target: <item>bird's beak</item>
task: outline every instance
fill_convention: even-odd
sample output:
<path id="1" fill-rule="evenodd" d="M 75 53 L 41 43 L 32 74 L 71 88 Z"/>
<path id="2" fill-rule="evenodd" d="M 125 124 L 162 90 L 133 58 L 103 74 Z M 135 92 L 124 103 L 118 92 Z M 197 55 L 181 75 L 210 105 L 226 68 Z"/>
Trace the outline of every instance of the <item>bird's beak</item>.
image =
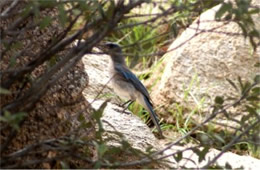
<path id="1" fill-rule="evenodd" d="M 108 52 L 106 51 L 108 50 L 106 44 L 102 43 L 104 44 L 100 44 L 96 46 L 97 48 L 104 52 Z"/>

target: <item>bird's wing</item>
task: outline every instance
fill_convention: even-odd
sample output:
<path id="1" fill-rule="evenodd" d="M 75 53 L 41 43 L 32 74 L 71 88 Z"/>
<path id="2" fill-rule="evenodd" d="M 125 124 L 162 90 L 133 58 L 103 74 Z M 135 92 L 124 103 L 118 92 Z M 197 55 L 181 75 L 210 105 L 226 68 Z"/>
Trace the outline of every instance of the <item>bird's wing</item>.
<path id="1" fill-rule="evenodd" d="M 149 99 L 150 99 L 149 94 L 147 90 L 141 82 L 130 70 L 123 66 L 117 66 L 116 64 L 115 69 L 115 70 L 121 74 L 126 80 L 131 82 L 138 91 L 139 91 Z"/>

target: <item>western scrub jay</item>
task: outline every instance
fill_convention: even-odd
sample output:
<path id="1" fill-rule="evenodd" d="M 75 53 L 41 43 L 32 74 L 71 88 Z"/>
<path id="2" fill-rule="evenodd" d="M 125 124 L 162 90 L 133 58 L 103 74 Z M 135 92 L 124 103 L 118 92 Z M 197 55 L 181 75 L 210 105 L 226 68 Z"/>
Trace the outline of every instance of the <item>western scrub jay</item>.
<path id="1" fill-rule="evenodd" d="M 110 55 L 112 62 L 110 68 L 110 73 L 112 78 L 111 80 L 112 86 L 116 94 L 120 97 L 129 100 L 127 103 L 131 100 L 131 104 L 135 100 L 144 107 L 150 114 L 151 118 L 157 129 L 161 137 L 162 137 L 162 132 L 159 125 L 157 116 L 153 109 L 153 106 L 151 102 L 149 94 L 147 90 L 138 78 L 127 68 L 121 48 L 118 44 L 112 43 L 110 42 L 103 45 L 102 50 L 109 55 Z"/>

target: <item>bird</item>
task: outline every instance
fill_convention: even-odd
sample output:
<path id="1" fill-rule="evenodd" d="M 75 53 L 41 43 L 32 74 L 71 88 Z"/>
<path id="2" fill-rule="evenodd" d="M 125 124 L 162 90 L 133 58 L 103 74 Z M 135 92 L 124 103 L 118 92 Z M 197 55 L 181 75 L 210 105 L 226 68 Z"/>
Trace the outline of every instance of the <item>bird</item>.
<path id="1" fill-rule="evenodd" d="M 161 128 L 160 127 L 157 115 L 153 109 L 153 105 L 151 101 L 151 99 L 147 90 L 145 87 L 133 72 L 130 71 L 125 62 L 125 58 L 122 52 L 121 46 L 116 43 L 111 42 L 107 42 L 102 45 L 102 51 L 110 56 L 111 60 L 109 71 L 110 72 L 111 80 L 112 87 L 114 91 L 120 98 L 127 99 L 128 101 L 124 104 L 123 105 L 130 102 L 130 103 L 127 107 L 133 102 L 136 101 L 140 104 L 148 111 L 153 122 L 157 129 L 160 136 L 161 137 L 163 137 Z"/>

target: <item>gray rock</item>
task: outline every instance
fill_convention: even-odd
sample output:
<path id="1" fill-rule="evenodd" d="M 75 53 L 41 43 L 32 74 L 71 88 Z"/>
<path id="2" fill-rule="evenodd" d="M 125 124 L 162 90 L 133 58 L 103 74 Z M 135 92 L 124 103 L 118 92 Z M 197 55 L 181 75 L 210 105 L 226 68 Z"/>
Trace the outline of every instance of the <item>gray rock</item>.
<path id="1" fill-rule="evenodd" d="M 190 107 L 208 108 L 214 100 L 215 96 L 220 96 L 234 93 L 234 91 L 226 79 L 236 80 L 238 76 L 242 77 L 242 80 L 251 80 L 259 71 L 254 65 L 260 60 L 260 49 L 254 53 L 252 53 L 252 49 L 248 41 L 244 39 L 242 32 L 236 23 L 232 22 L 227 23 L 215 21 L 215 12 L 219 9 L 220 5 L 219 5 L 205 12 L 173 42 L 169 49 L 169 52 L 164 57 L 164 63 L 166 63 L 166 67 L 164 71 L 159 85 L 155 86 L 153 91 L 152 98 L 156 106 L 162 106 L 165 110 L 175 103 L 180 103 L 185 106 Z M 259 15 L 255 17 L 256 26 L 260 29 L 260 24 Z M 187 99 L 185 99 L 185 91 L 188 91 Z M 199 102 L 205 98 L 203 105 Z"/>
<path id="2" fill-rule="evenodd" d="M 108 93 L 112 93 L 112 89 L 108 86 L 109 84 L 109 74 L 108 70 L 109 60 L 109 56 L 101 54 L 97 55 L 96 54 L 93 54 L 89 55 L 85 55 L 82 59 L 86 71 L 89 76 L 89 85 L 84 91 L 84 93 L 85 97 L 90 98 L 95 98 L 100 92 L 100 96 L 104 95 Z"/>
<path id="3" fill-rule="evenodd" d="M 135 149 L 138 149 L 145 152 L 148 147 L 152 147 L 156 149 L 156 150 L 160 149 L 160 146 L 158 141 L 148 127 L 140 118 L 128 111 L 130 114 L 123 113 L 117 110 L 122 110 L 122 108 L 121 108 L 116 105 L 109 103 L 108 103 L 103 113 L 102 122 L 103 120 L 103 126 L 106 131 L 115 131 L 119 132 L 123 135 L 125 140 L 129 142 Z M 95 101 L 91 103 L 92 107 L 97 110 L 101 105 L 104 101 L 100 100 L 95 100 Z M 114 146 L 118 146 L 120 143 L 115 141 L 114 143 L 108 143 Z M 107 133 L 108 137 L 114 134 Z M 91 101 L 93 100 L 88 100 Z"/>
<path id="4" fill-rule="evenodd" d="M 249 156 L 242 156 L 229 152 L 225 153 L 219 157 L 214 165 L 216 165 L 223 168 L 228 164 L 233 168 L 231 169 L 241 169 L 250 170 L 259 169 L 260 165 L 260 160 Z M 171 162 L 170 166 L 173 167 L 178 168 L 176 167 L 194 168 L 199 169 L 206 165 L 207 163 L 220 153 L 220 151 L 215 149 L 210 149 L 208 153 L 206 154 L 205 159 L 200 162 L 199 161 L 199 156 L 195 153 L 193 151 L 189 150 L 183 152 L 183 158 L 180 162 L 176 162 L 173 157 L 169 157 L 169 158 Z M 188 147 L 177 146 L 173 146 L 171 149 L 167 150 L 164 154 L 170 154 L 175 152 L 179 150 L 183 150 Z M 201 151 L 204 148 L 200 148 Z"/>

